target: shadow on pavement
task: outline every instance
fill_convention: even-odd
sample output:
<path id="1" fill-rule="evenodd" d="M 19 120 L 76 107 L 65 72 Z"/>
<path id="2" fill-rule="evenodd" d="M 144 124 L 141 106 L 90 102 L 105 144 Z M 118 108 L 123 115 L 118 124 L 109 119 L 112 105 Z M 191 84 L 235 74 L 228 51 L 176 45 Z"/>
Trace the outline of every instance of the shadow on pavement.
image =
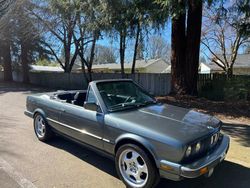
<path id="1" fill-rule="evenodd" d="M 245 167 L 238 164 L 227 161 L 224 162 L 217 166 L 212 177 L 208 178 L 202 177 L 195 179 L 186 179 L 182 181 L 178 182 L 162 179 L 157 187 L 158 188 L 170 187 L 181 188 L 185 187 L 186 188 L 200 188 L 198 187 L 207 188 L 214 188 L 218 187 L 222 188 L 226 187 L 235 188 L 244 188 L 249 187 L 250 181 L 250 168 Z M 48 143 L 50 145 L 68 152 L 82 160 L 111 175 L 118 178 L 115 169 L 114 161 L 105 157 L 104 157 L 99 154 L 92 151 L 73 142 L 67 140 L 61 137 L 58 137 Z"/>
<path id="2" fill-rule="evenodd" d="M 82 146 L 79 144 L 64 138 L 60 136 L 57 136 L 57 137 L 49 142 L 47 143 L 50 145 L 68 152 L 82 160 L 88 163 L 105 172 L 115 177 L 118 177 L 116 173 L 114 162 L 113 160 L 103 156 L 102 155 L 91 150 L 86 147 Z"/>
<path id="3" fill-rule="evenodd" d="M 162 180 L 157 188 L 170 187 L 181 188 L 185 187 L 186 188 L 201 188 L 199 187 L 206 188 L 244 188 L 249 187 L 250 181 L 250 169 L 246 167 L 240 165 L 229 161 L 224 161 L 216 167 L 213 175 L 209 178 L 202 177 L 195 179 L 187 179 L 179 182 L 175 182 L 166 180 Z"/>
<path id="4" fill-rule="evenodd" d="M 234 124 L 224 123 L 222 127 L 222 129 L 225 133 L 229 135 L 233 138 L 234 138 L 240 143 L 244 146 L 249 147 L 250 147 L 250 126 L 242 124 Z M 250 177 L 249 178 L 250 180 Z"/>

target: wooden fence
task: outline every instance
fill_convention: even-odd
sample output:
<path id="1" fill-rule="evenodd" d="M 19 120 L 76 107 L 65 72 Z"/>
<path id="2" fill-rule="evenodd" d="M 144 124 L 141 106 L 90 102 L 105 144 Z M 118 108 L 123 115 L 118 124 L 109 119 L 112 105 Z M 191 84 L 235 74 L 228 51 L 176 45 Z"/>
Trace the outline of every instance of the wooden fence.
<path id="1" fill-rule="evenodd" d="M 30 72 L 30 82 L 35 85 L 47 87 L 57 89 L 87 89 L 87 84 L 83 74 L 79 73 L 75 73 L 67 74 L 69 73 L 41 72 Z M 171 85 L 171 74 L 162 74 L 140 73 L 133 74 L 135 75 L 127 74 L 126 73 L 125 77 L 133 80 L 138 83 L 143 87 L 149 92 L 155 95 L 166 95 L 170 93 Z M 226 92 L 223 88 L 225 85 L 226 75 L 213 73 L 215 74 L 199 74 L 198 79 L 197 87 L 199 92 L 203 95 L 211 93 L 212 97 L 218 95 L 210 92 L 213 90 L 222 91 L 219 93 Z M 248 91 L 250 76 L 244 75 L 234 75 L 232 80 L 238 80 L 231 85 L 233 85 L 232 89 L 238 90 L 238 88 L 246 88 Z M 121 78 L 121 74 L 117 73 L 93 73 L 93 80 L 112 79 L 116 79 Z M 22 72 L 13 72 L 14 81 L 21 82 L 22 80 Z M 0 71 L 0 81 L 3 80 L 3 72 Z M 247 84 L 240 85 L 237 83 L 241 83 L 241 81 Z"/>
<path id="2" fill-rule="evenodd" d="M 87 89 L 87 84 L 84 77 L 83 73 L 72 73 L 70 74 L 66 73 L 34 72 L 30 72 L 30 82 L 33 84 L 46 87 L 58 89 Z M 155 95 L 165 95 L 169 94 L 171 87 L 171 74 L 159 74 L 141 73 L 137 73 L 133 75 L 129 74 L 125 74 L 125 78 L 131 79 L 139 84 L 149 92 Z M 112 79 L 116 79 L 121 78 L 121 74 L 117 73 L 92 73 L 93 80 Z M 22 73 L 18 72 L 14 72 L 13 75 L 15 81 L 20 82 L 22 81 Z"/>
<path id="3" fill-rule="evenodd" d="M 0 81 L 3 81 L 4 79 L 4 75 L 3 71 L 0 71 Z"/>

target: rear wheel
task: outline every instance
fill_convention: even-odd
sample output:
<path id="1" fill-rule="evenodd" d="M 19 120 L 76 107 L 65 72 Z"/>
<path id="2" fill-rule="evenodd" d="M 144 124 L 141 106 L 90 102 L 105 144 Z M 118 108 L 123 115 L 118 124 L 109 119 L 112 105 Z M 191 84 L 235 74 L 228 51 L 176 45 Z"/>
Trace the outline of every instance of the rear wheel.
<path id="1" fill-rule="evenodd" d="M 146 188 L 150 188 L 155 186 L 158 183 L 159 179 L 159 175 L 157 169 L 152 161 L 148 155 L 143 149 L 136 145 L 132 144 L 128 144 L 121 146 L 118 150 L 116 154 L 116 169 L 120 178 L 125 183 L 127 187 Z"/>
<path id="2" fill-rule="evenodd" d="M 50 128 L 44 117 L 40 114 L 39 113 L 35 115 L 34 120 L 34 130 L 37 137 L 40 141 L 44 141 L 44 142 L 49 140 L 53 135 L 53 133 Z"/>

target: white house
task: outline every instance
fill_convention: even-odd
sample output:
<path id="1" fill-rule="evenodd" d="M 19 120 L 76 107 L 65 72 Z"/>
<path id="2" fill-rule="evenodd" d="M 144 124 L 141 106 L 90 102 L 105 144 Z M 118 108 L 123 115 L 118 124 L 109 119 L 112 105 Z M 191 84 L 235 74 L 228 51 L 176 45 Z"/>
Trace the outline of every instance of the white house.
<path id="1" fill-rule="evenodd" d="M 233 73 L 236 75 L 250 75 L 250 53 L 245 53 L 247 54 L 238 54 L 235 62 L 233 68 Z M 224 72 L 222 68 L 215 64 L 216 63 L 211 62 L 211 63 L 206 64 L 201 62 L 199 72 L 203 74 L 212 73 L 220 73 Z M 228 56 L 228 59 L 230 59 L 230 56 Z M 219 60 L 216 61 L 220 62 Z M 223 59 L 222 56 L 221 58 Z"/>

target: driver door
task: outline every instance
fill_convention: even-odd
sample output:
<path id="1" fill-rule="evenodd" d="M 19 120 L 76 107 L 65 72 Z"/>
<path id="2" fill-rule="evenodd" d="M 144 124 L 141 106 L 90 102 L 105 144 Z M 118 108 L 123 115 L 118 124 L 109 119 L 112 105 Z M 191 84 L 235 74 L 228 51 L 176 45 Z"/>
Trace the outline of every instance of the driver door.
<path id="1" fill-rule="evenodd" d="M 94 146 L 98 148 L 103 149 L 103 139 L 102 141 L 103 136 L 104 120 L 104 115 L 100 109 L 98 109 L 98 112 L 96 111 L 89 110 L 79 106 L 71 104 L 66 104 L 61 108 L 63 108 L 61 114 L 61 118 L 62 123 L 66 125 L 66 128 L 64 125 L 64 131 L 66 131 L 66 134 L 83 142 L 92 146 Z M 90 85 L 87 93 L 86 102 L 96 103 L 98 106 L 98 103 L 95 95 Z"/>

